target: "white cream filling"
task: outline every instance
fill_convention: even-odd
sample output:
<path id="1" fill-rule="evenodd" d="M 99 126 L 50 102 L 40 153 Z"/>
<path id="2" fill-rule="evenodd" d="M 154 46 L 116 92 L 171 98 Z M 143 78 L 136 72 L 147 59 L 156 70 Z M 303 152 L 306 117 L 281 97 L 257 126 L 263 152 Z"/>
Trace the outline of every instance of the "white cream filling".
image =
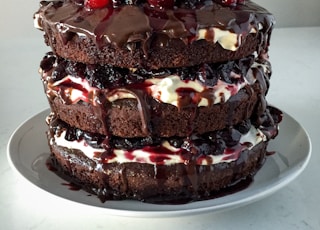
<path id="1" fill-rule="evenodd" d="M 166 165 L 170 165 L 180 163 L 189 164 L 178 154 L 181 152 L 181 148 L 176 148 L 172 146 L 166 141 L 164 141 L 161 147 L 170 151 L 173 154 L 160 153 L 157 151 L 152 151 L 152 147 L 142 149 L 138 149 L 130 151 L 121 149 L 114 149 L 113 152 L 114 157 L 108 159 L 103 163 L 122 163 L 135 162 L 152 164 L 156 164 L 158 163 L 150 159 L 159 158 L 165 158 L 162 162 Z M 252 126 L 248 133 L 242 135 L 238 145 L 235 149 L 229 148 L 225 150 L 223 154 L 219 155 L 209 155 L 205 157 L 199 158 L 197 163 L 201 165 L 205 165 L 223 163 L 229 163 L 233 161 L 237 160 L 239 152 L 248 149 L 252 149 L 256 145 L 263 141 L 267 140 L 265 135 L 258 129 Z M 67 141 L 65 138 L 66 131 L 62 131 L 60 136 L 55 135 L 50 141 L 52 145 L 55 141 L 56 145 L 70 149 L 75 149 L 79 150 L 89 158 L 92 159 L 98 159 L 95 157 L 106 151 L 102 148 L 94 148 L 87 144 L 84 140 L 76 141 Z"/>
<path id="2" fill-rule="evenodd" d="M 39 14 L 34 14 L 34 19 L 33 23 L 34 21 L 34 26 L 36 29 L 43 30 L 43 29 L 40 23 L 40 19 L 41 19 Z"/>
<path id="3" fill-rule="evenodd" d="M 189 80 L 181 80 L 179 76 L 175 75 L 171 75 L 164 78 L 155 78 L 146 80 L 147 85 L 145 89 L 153 98 L 162 102 L 176 106 L 178 106 L 180 96 L 177 91 L 180 89 L 192 89 L 196 95 L 194 95 L 201 99 L 197 102 L 197 107 L 210 105 L 208 99 L 213 102 L 214 105 L 222 102 L 226 102 L 229 98 L 235 94 L 248 83 L 245 79 L 243 81 L 236 84 L 232 84 L 219 80 L 215 86 L 211 87 L 207 87 L 197 80 L 193 81 Z M 57 96 L 61 95 L 61 91 L 63 91 L 63 95 L 67 97 L 72 103 L 76 103 L 80 101 L 90 102 L 96 105 L 98 100 L 97 96 L 100 89 L 90 86 L 87 80 L 68 75 L 62 79 L 53 83 L 49 83 L 47 87 L 47 96 L 53 95 Z M 135 95 L 129 91 L 118 90 L 116 89 L 107 94 L 106 98 L 110 103 L 120 99 L 124 99 L 135 98 Z M 201 96 L 201 94 L 205 92 L 210 92 L 211 98 Z M 69 85 L 69 81 L 73 84 L 81 86 L 76 88 L 71 86 L 61 87 L 65 85 Z"/>
<path id="4" fill-rule="evenodd" d="M 215 86 L 211 87 L 205 87 L 202 83 L 197 80 L 193 81 L 185 81 L 181 80 L 179 76 L 175 75 L 171 75 L 164 78 L 155 78 L 146 80 L 146 82 L 153 84 L 149 88 L 151 92 L 151 96 L 156 99 L 164 103 L 167 103 L 178 107 L 179 99 L 179 93 L 177 93 L 178 89 L 191 89 L 200 97 L 200 101 L 198 102 L 198 106 L 208 106 L 209 104 L 208 98 L 200 96 L 205 91 L 209 91 L 212 96 L 213 104 L 216 104 L 227 101 L 231 96 L 236 94 L 242 88 L 247 84 L 246 81 L 240 83 L 234 84 L 230 84 L 223 81 L 219 80 Z"/>
<path id="5" fill-rule="evenodd" d="M 240 35 L 239 35 L 235 33 L 231 33 L 230 31 L 226 30 L 220 30 L 222 29 L 211 27 L 213 28 L 201 29 L 199 30 L 197 36 L 197 38 L 198 40 L 203 39 L 208 40 L 206 34 L 211 33 L 209 34 L 213 34 L 212 42 L 215 43 L 217 43 L 218 42 L 223 48 L 228 50 L 235 51 L 238 49 L 241 44 L 239 40 L 240 40 Z"/>
<path id="6" fill-rule="evenodd" d="M 209 27 L 211 28 L 199 29 L 197 35 L 197 40 L 203 39 L 207 40 L 211 37 L 206 35 L 208 34 L 212 34 L 212 42 L 215 43 L 219 43 L 224 49 L 228 50 L 235 51 L 241 46 L 242 42 L 242 35 L 240 34 L 233 33 L 227 30 L 223 30 L 218 28 L 213 27 Z M 257 33 L 256 29 L 252 27 L 249 33 Z M 261 26 L 260 23 L 259 26 Z M 263 28 L 258 28 L 261 29 Z"/>
<path id="7" fill-rule="evenodd" d="M 256 80 L 251 69 L 261 67 L 263 72 L 266 74 L 270 73 L 270 67 L 266 64 L 254 62 L 248 72 L 246 77 L 231 72 L 231 78 L 238 79 L 237 83 L 231 84 L 218 79 L 216 86 L 206 86 L 197 80 L 181 80 L 178 75 L 170 75 L 163 78 L 153 78 L 145 80 L 145 88 L 143 90 L 155 99 L 161 102 L 177 106 L 181 98 L 181 94 L 177 91 L 190 90 L 193 92 L 188 95 L 196 99 L 193 101 L 198 107 L 203 106 L 208 106 L 211 104 L 216 104 L 228 101 L 230 97 L 238 93 L 244 86 L 253 84 Z M 72 103 L 76 103 L 81 100 L 96 105 L 99 100 L 98 95 L 101 90 L 95 87 L 91 87 L 88 81 L 85 79 L 68 75 L 60 80 L 52 83 L 48 83 L 47 88 L 47 93 L 48 97 L 54 95 L 67 100 Z M 126 90 L 120 88 L 111 91 L 105 90 L 106 100 L 110 102 L 113 102 L 120 99 L 136 98 L 135 94 L 130 92 L 130 89 Z"/>

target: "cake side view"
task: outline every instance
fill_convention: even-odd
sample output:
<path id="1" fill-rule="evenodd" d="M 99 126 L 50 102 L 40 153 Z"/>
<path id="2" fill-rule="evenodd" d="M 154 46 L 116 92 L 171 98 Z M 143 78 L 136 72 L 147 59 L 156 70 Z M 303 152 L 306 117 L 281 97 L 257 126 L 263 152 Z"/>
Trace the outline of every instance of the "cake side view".
<path id="1" fill-rule="evenodd" d="M 267 143 L 278 135 L 278 125 L 282 118 L 281 111 L 268 105 L 266 98 L 272 71 L 268 56 L 270 38 L 275 20 L 269 12 L 251 1 L 181 1 L 175 0 L 162 1 L 152 0 L 146 1 L 66 0 L 62 1 L 41 1 L 39 10 L 34 15 L 35 27 L 43 31 L 45 42 L 52 50 L 45 55 L 40 64 L 40 73 L 51 110 L 47 119 L 48 129 L 47 135 L 53 164 L 70 180 L 86 190 L 95 194 L 103 201 L 113 199 L 135 199 L 148 202 L 182 202 L 210 199 L 229 187 L 253 177 L 263 164 L 267 153 Z"/>

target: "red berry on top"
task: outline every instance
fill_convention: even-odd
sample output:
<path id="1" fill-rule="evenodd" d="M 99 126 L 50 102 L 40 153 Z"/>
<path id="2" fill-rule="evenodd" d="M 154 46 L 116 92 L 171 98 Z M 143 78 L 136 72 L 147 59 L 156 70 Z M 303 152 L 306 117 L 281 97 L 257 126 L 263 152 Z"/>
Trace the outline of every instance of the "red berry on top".
<path id="1" fill-rule="evenodd" d="M 228 6 L 235 6 L 237 4 L 237 0 L 222 0 L 222 4 Z"/>
<path id="2" fill-rule="evenodd" d="M 85 0 L 85 6 L 92 9 L 102 8 L 108 5 L 109 4 L 109 0 Z"/>
<path id="3" fill-rule="evenodd" d="M 221 3 L 226 6 L 236 6 L 237 4 L 242 5 L 246 4 L 245 3 L 245 0 L 220 0 Z"/>
<path id="4" fill-rule="evenodd" d="M 172 9 L 174 6 L 174 0 L 148 0 L 148 3 L 151 5 L 149 6 L 163 8 L 168 9 Z"/>

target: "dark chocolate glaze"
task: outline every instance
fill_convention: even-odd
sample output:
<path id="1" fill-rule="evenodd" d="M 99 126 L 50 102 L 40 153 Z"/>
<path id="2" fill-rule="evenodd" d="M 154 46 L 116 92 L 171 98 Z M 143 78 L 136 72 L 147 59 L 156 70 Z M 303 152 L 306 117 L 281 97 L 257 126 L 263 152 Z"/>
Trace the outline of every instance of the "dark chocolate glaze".
<path id="1" fill-rule="evenodd" d="M 235 7 L 223 6 L 217 3 L 209 1 L 199 1 L 196 7 L 175 7 L 172 9 L 164 9 L 155 7 L 151 7 L 146 3 L 140 2 L 135 5 L 121 5 L 115 8 L 110 6 L 99 9 L 89 9 L 82 4 L 78 4 L 67 0 L 52 2 L 43 1 L 38 12 L 39 18 L 38 23 L 42 29 L 46 32 L 53 30 L 57 32 L 62 38 L 65 44 L 69 41 L 76 35 L 80 37 L 84 36 L 101 48 L 109 44 L 130 50 L 140 47 L 144 50 L 145 56 L 147 58 L 151 44 L 153 46 L 157 45 L 164 47 L 173 39 L 178 39 L 187 45 L 196 40 L 196 35 L 200 29 L 205 29 L 213 27 L 230 32 L 235 33 L 239 36 L 239 40 L 244 41 L 252 30 L 258 31 L 260 42 L 257 52 L 267 51 L 269 43 L 270 34 L 275 22 L 274 17 L 267 11 L 263 8 L 250 1 L 246 1 L 246 5 L 239 5 Z M 213 34 L 207 33 L 204 39 L 212 43 L 212 38 Z M 48 44 L 52 46 L 55 38 L 47 39 Z"/>

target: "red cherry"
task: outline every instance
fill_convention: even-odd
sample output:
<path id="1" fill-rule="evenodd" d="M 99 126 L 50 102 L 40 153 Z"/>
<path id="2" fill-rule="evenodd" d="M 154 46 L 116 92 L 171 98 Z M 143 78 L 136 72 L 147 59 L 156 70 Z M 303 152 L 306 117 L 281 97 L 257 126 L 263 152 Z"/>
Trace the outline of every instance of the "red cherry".
<path id="1" fill-rule="evenodd" d="M 245 0 L 220 0 L 221 3 L 226 6 L 236 6 L 238 4 L 243 5 L 245 4 Z"/>
<path id="2" fill-rule="evenodd" d="M 158 7 L 168 9 L 172 9 L 174 6 L 174 0 L 148 0 L 149 5 L 153 7 Z"/>
<path id="3" fill-rule="evenodd" d="M 109 4 L 109 0 L 85 0 L 85 6 L 92 9 L 102 8 L 108 5 Z"/>
<path id="4" fill-rule="evenodd" d="M 237 4 L 237 0 L 222 0 L 222 4 L 228 6 L 235 6 Z"/>

